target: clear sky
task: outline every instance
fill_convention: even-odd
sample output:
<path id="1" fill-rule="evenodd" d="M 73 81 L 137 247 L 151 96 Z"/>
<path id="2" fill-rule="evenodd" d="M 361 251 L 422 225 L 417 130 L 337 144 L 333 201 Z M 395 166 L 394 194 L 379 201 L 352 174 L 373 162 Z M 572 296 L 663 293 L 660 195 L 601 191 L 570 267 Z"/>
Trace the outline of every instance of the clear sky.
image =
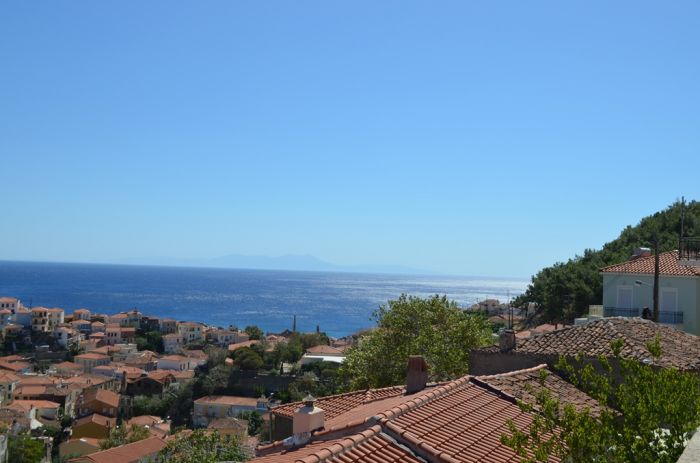
<path id="1" fill-rule="evenodd" d="M 526 277 L 542 267 L 613 239 L 625 227 L 681 197 L 700 200 L 700 2 L 588 1 L 435 2 L 431 1 L 129 2 L 86 1 L 40 2 L 20 0 L 0 4 L 0 260 L 108 261 L 141 256 L 210 257 L 233 253 L 274 255 L 307 253 L 337 264 L 396 264 L 455 274 Z"/>

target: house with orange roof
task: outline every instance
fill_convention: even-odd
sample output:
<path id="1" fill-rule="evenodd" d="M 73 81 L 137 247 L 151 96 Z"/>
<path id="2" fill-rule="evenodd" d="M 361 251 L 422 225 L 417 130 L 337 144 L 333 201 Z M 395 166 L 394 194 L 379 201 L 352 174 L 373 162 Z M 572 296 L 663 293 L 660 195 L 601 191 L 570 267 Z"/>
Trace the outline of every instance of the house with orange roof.
<path id="1" fill-rule="evenodd" d="M 76 355 L 74 358 L 74 362 L 82 367 L 84 373 L 92 373 L 93 369 L 98 366 L 107 365 L 112 362 L 110 357 L 106 355 L 94 352 L 90 352 L 82 354 Z"/>
<path id="2" fill-rule="evenodd" d="M 14 297 L 0 297 L 0 309 L 6 309 L 10 310 L 14 314 L 22 306 L 20 300 Z"/>
<path id="3" fill-rule="evenodd" d="M 345 353 L 337 348 L 326 345 L 319 345 L 307 349 L 299 361 L 300 365 L 304 365 L 315 362 L 322 361 L 337 363 L 342 363 L 345 359 Z"/>
<path id="4" fill-rule="evenodd" d="M 57 308 L 36 307 L 36 308 L 31 309 L 31 329 L 35 332 L 51 332 L 60 324 L 64 323 L 64 313 L 63 309 Z"/>
<path id="5" fill-rule="evenodd" d="M 167 445 L 165 440 L 158 437 L 152 437 L 132 443 L 110 449 L 67 460 L 70 463 L 137 463 L 146 462 L 154 457 Z"/>
<path id="6" fill-rule="evenodd" d="M 130 427 L 133 426 L 141 426 L 146 428 L 152 436 L 164 438 L 170 433 L 170 422 L 165 420 L 161 417 L 149 415 L 140 415 L 132 418 L 126 422 L 126 426 Z"/>
<path id="7" fill-rule="evenodd" d="M 164 351 L 167 354 L 176 354 L 181 352 L 185 344 L 185 337 L 178 333 L 170 333 L 162 336 Z"/>
<path id="8" fill-rule="evenodd" d="M 0 370 L 10 371 L 17 374 L 32 373 L 32 367 L 31 363 L 19 361 L 11 362 L 0 360 Z"/>
<path id="9" fill-rule="evenodd" d="M 467 376 L 446 383 L 430 385 L 418 362 L 414 362 L 409 368 L 406 385 L 390 388 L 362 401 L 358 395 L 317 399 L 308 396 L 302 403 L 284 405 L 285 413 L 292 406 L 290 437 L 257 448 L 255 463 L 310 462 L 339 463 L 401 462 L 418 463 L 428 462 L 471 463 L 477 462 L 508 463 L 521 460 L 513 450 L 501 442 L 500 435 L 509 433 L 509 422 L 521 430 L 526 429 L 534 419 L 532 414 L 520 408 L 518 401 L 533 403 L 533 396 L 543 387 L 563 403 L 571 403 L 578 411 L 587 409 L 595 413 L 599 406 L 596 401 L 572 386 L 542 365 L 529 369 L 483 377 Z M 548 462 L 558 462 L 557 457 L 549 457 Z"/>
<path id="10" fill-rule="evenodd" d="M 98 439 L 89 437 L 74 437 L 72 435 L 70 440 L 62 442 L 59 446 L 59 456 L 63 461 L 68 458 L 73 458 L 99 452 L 101 449 L 100 444 L 102 439 Z"/>
<path id="11" fill-rule="evenodd" d="M 17 375 L 11 372 L 5 371 L 0 371 L 0 407 L 8 404 L 12 402 L 14 398 L 14 393 L 18 385 L 19 385 L 20 379 Z"/>
<path id="12" fill-rule="evenodd" d="M 74 310 L 73 315 L 73 320 L 79 320 L 90 321 L 91 317 L 91 313 L 90 310 L 83 308 L 79 309 Z"/>
<path id="13" fill-rule="evenodd" d="M 176 320 L 169 318 L 163 318 L 159 320 L 160 333 L 165 334 L 178 333 L 178 323 Z"/>
<path id="14" fill-rule="evenodd" d="M 700 267 L 695 260 L 685 260 L 680 258 L 678 251 L 659 253 L 659 322 L 675 327 L 689 333 L 700 335 Z M 628 261 L 602 268 L 600 272 L 603 278 L 603 316 L 620 316 L 641 317 L 646 307 L 653 311 L 653 297 L 655 266 L 655 257 L 648 248 L 638 248 Z"/>
<path id="15" fill-rule="evenodd" d="M 196 427 L 204 427 L 208 426 L 210 422 L 217 418 L 234 417 L 240 412 L 253 411 L 266 412 L 268 402 L 265 398 L 258 399 L 247 397 L 220 395 L 222 396 L 208 396 L 202 397 L 194 401 L 193 422 Z"/>
<path id="16" fill-rule="evenodd" d="M 72 345 L 79 344 L 83 339 L 83 335 L 78 331 L 72 328 L 67 327 L 63 326 L 59 326 L 54 328 L 53 333 L 54 337 L 59 345 L 64 348 L 67 348 Z"/>
<path id="17" fill-rule="evenodd" d="M 661 348 L 661 356 L 653 362 L 661 368 L 674 368 L 678 370 L 700 372 L 700 337 L 648 320 L 632 317 L 606 317 L 580 325 L 569 325 L 556 330 L 534 335 L 525 339 L 519 339 L 511 334 L 510 339 L 507 332 L 501 334 L 500 344 L 474 349 L 470 352 L 470 371 L 474 374 L 496 374 L 518 369 L 529 368 L 544 363 L 554 367 L 561 356 L 573 359 L 580 353 L 587 362 L 595 362 L 600 356 L 613 360 L 614 354 L 610 343 L 620 339 L 624 342 L 620 354 L 623 358 L 648 363 L 653 357 L 647 346 L 649 341 L 658 338 Z"/>
<path id="18" fill-rule="evenodd" d="M 84 392 L 77 404 L 78 416 L 86 416 L 92 414 L 98 414 L 109 417 L 116 418 L 120 411 L 120 395 L 112 391 L 101 389 L 92 389 Z"/>
<path id="19" fill-rule="evenodd" d="M 116 418 L 103 415 L 96 413 L 94 413 L 78 419 L 73 423 L 71 436 L 74 438 L 89 437 L 89 438 L 104 439 L 109 436 L 109 431 L 116 426 Z"/>
<path id="20" fill-rule="evenodd" d="M 177 327 L 178 333 L 184 337 L 186 344 L 204 340 L 204 325 L 200 323 L 194 322 L 180 322 Z"/>
<path id="21" fill-rule="evenodd" d="M 164 356 L 158 359 L 158 366 L 157 364 L 159 370 L 176 370 L 178 371 L 193 370 L 196 368 L 198 360 L 182 355 L 167 355 L 169 356 Z"/>

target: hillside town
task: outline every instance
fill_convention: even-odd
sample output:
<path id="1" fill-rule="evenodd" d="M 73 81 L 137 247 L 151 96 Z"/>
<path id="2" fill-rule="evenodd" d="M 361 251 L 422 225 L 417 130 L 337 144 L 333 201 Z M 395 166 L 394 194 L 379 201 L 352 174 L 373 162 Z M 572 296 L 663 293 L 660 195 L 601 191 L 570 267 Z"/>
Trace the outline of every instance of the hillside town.
<path id="1" fill-rule="evenodd" d="M 419 462 L 517 461 L 518 454 L 501 439 L 513 427 L 527 429 L 538 410 L 521 407 L 523 402 L 536 402 L 538 386 L 557 400 L 597 416 L 604 406 L 562 373 L 561 358 L 574 359 L 579 363 L 611 362 L 610 377 L 623 377 L 621 359 L 670 370 L 700 375 L 700 338 L 696 335 L 698 318 L 689 303 L 680 305 L 688 311 L 676 315 L 678 297 L 686 297 L 687 279 L 699 277 L 700 260 L 679 259 L 678 252 L 661 253 L 659 270 L 654 269 L 654 256 L 645 249 L 636 250 L 627 262 L 600 269 L 604 279 L 604 306 L 591 306 L 589 313 L 570 324 L 533 324 L 537 307 L 514 308 L 490 298 L 460 312 L 484 318 L 490 328 L 493 345 L 477 345 L 468 352 L 469 375 L 431 383 L 427 359 L 419 354 L 408 357 L 404 384 L 344 392 L 337 381 L 337 371 L 350 349 L 363 341 L 359 334 L 340 339 L 329 338 L 319 328 L 313 333 L 297 333 L 295 319 L 291 330 L 266 334 L 256 326 L 222 328 L 195 322 L 149 316 L 136 309 L 109 315 L 81 308 L 67 314 L 62 308 L 26 307 L 16 297 L 0 297 L 0 323 L 3 339 L 0 361 L 0 425 L 5 430 L 0 439 L 0 463 L 8 463 L 8 443 L 23 439 L 41 445 L 42 462 L 105 463 L 136 463 L 148 461 L 171 443 L 199 429 L 234 438 L 248 459 L 268 463 L 289 461 L 330 462 L 398 461 Z M 664 301 L 658 322 L 646 318 L 637 307 L 649 304 L 650 290 L 625 294 L 631 279 L 642 282 L 658 276 Z M 626 311 L 608 306 L 612 291 Z M 658 352 L 648 343 L 657 341 Z M 545 461 L 559 461 L 551 455 Z"/>
<path id="2" fill-rule="evenodd" d="M 129 444 L 134 455 L 150 454 L 161 450 L 174 431 L 190 428 L 216 429 L 221 435 L 237 435 L 252 455 L 262 425 L 267 422 L 269 409 L 280 401 L 274 397 L 274 391 L 287 391 L 301 368 L 320 360 L 338 365 L 353 339 L 329 340 L 319 333 L 309 334 L 306 339 L 313 339 L 304 350 L 279 358 L 280 371 L 261 375 L 258 353 L 278 354 L 296 332 L 288 330 L 282 333 L 263 335 L 257 327 L 247 327 L 247 331 L 233 327 L 225 328 L 208 326 L 202 323 L 150 317 L 135 309 L 111 315 L 95 313 L 83 308 L 68 314 L 61 308 L 25 307 L 18 298 L 0 296 L 0 321 L 5 355 L 0 358 L 0 422 L 14 435 L 25 434 L 43 442 L 46 462 L 58 457 L 62 461 L 88 462 L 115 461 L 104 443 L 120 428 L 129 430 L 135 426 L 147 429 L 138 441 Z M 232 366 L 237 355 L 241 382 L 228 389 L 240 391 L 240 395 L 189 394 L 190 407 L 177 416 L 159 416 L 137 413 L 144 410 L 143 402 L 171 397 L 180 400 L 184 390 L 205 373 L 217 366 Z M 0 462 L 6 462 L 7 440 L 1 440 Z"/>

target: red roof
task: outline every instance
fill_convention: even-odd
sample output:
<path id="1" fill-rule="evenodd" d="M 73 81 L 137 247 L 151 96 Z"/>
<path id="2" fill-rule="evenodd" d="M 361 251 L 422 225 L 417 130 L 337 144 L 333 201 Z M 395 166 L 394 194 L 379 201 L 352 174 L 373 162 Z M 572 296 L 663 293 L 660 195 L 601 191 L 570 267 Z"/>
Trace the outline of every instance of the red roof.
<path id="1" fill-rule="evenodd" d="M 509 419 L 520 429 L 525 429 L 532 421 L 531 415 L 521 410 L 515 397 L 499 389 L 497 385 L 466 376 L 455 381 L 408 396 L 401 396 L 384 399 L 384 403 L 394 404 L 380 412 L 373 410 L 362 421 L 354 418 L 365 405 L 344 414 L 335 427 L 327 422 L 324 430 L 314 435 L 310 443 L 298 448 L 290 448 L 279 442 L 258 448 L 258 453 L 265 456 L 253 461 L 271 463 L 289 461 L 310 462 L 395 462 L 399 461 L 496 462 L 513 462 L 521 460 L 512 450 L 500 442 L 501 435 L 509 433 Z M 528 381 L 534 371 L 517 372 L 513 377 Z M 497 383 L 501 378 L 491 377 L 491 383 Z M 557 462 L 558 458 L 550 457 L 548 462 Z M 554 379 L 557 386 L 560 380 Z"/>
<path id="2" fill-rule="evenodd" d="M 325 419 L 330 420 L 346 413 L 362 405 L 381 400 L 393 397 L 403 396 L 405 391 L 404 386 L 395 386 L 386 388 L 365 390 L 330 396 L 320 398 L 316 401 L 316 405 L 324 410 Z M 304 405 L 301 401 L 282 405 L 274 408 L 273 413 L 280 416 L 291 418 L 296 410 Z"/>
<path id="3" fill-rule="evenodd" d="M 603 356 L 612 357 L 613 353 L 610 344 L 614 340 L 623 339 L 624 343 L 621 352 L 622 357 L 643 361 L 652 357 L 645 344 L 659 336 L 662 354 L 657 363 L 664 367 L 673 367 L 683 370 L 700 370 L 700 337 L 640 318 L 628 317 L 608 317 L 581 325 L 567 326 L 561 329 L 533 336 L 517 342 L 513 353 L 558 356 L 563 355 L 574 356 L 579 353 L 592 357 Z M 478 349 L 483 352 L 499 352 L 498 346 Z"/>
<path id="4" fill-rule="evenodd" d="M 678 259 L 678 251 L 670 251 L 659 254 L 659 265 L 660 275 L 669 276 L 700 276 L 700 267 L 684 266 L 680 265 Z M 644 274 L 652 275 L 656 272 L 654 271 L 655 263 L 655 257 L 653 256 L 641 257 L 618 264 L 608 266 L 601 269 L 601 273 L 621 273 Z"/>
<path id="5" fill-rule="evenodd" d="M 69 460 L 69 461 L 87 461 L 97 463 L 136 463 L 155 455 L 166 446 L 166 442 L 162 439 L 157 437 L 152 437 L 132 443 L 117 447 Z"/>

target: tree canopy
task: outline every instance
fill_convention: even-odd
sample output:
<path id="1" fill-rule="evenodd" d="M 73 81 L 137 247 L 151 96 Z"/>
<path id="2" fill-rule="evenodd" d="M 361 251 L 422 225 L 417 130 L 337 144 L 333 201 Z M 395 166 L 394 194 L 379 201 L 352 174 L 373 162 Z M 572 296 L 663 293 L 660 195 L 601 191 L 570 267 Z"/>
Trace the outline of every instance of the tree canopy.
<path id="1" fill-rule="evenodd" d="M 211 432 L 204 430 L 196 430 L 181 436 L 170 440 L 165 448 L 161 450 L 155 459 L 156 463 L 178 462 L 183 463 L 214 463 L 224 461 L 244 461 L 248 459 L 241 448 L 239 440 L 234 436 L 222 436 L 215 431 Z"/>
<path id="2" fill-rule="evenodd" d="M 634 227 L 628 226 L 621 233 L 618 238 L 604 245 L 600 250 L 588 249 L 566 262 L 559 262 L 538 272 L 532 279 L 525 293 L 515 299 L 515 305 L 523 306 L 530 302 L 536 302 L 540 307 L 544 321 L 569 321 L 585 313 L 589 305 L 602 302 L 602 278 L 599 271 L 602 267 L 626 261 L 636 247 L 651 247 L 655 237 L 658 237 L 660 252 L 678 249 L 681 224 L 681 210 L 685 209 L 685 222 L 684 231 L 686 236 L 694 236 L 700 234 L 700 203 L 692 200 L 683 207 L 681 202 L 676 202 L 663 211 L 644 218 Z"/>
<path id="3" fill-rule="evenodd" d="M 557 366 L 574 384 L 602 404 L 602 411 L 598 417 L 587 410 L 575 410 L 571 404 L 562 404 L 545 389 L 534 391 L 536 404 L 519 403 L 522 409 L 533 414 L 534 418 L 529 428 L 520 430 L 510 421 L 510 432 L 501 436 L 502 442 L 514 449 L 524 462 L 547 461 L 548 456 L 557 456 L 563 461 L 662 463 L 676 462 L 683 450 L 688 439 L 700 424 L 700 381 L 695 373 L 678 371 L 672 368 L 657 368 L 654 363 L 662 354 L 657 338 L 647 345 L 654 359 L 648 364 L 621 357 L 622 340 L 611 343 L 615 356 L 613 362 L 604 357 L 598 358 L 599 368 L 590 363 L 584 364 L 580 355 L 573 363 L 561 358 Z M 613 363 L 620 366 L 617 371 L 612 367 Z M 620 373 L 621 381 L 616 378 L 616 372 Z"/>
<path id="4" fill-rule="evenodd" d="M 435 380 L 455 378 L 468 373 L 469 355 L 470 349 L 490 342 L 491 331 L 488 323 L 482 316 L 467 313 L 446 297 L 437 295 L 427 298 L 408 296 L 404 294 L 382 306 L 372 315 L 378 326 L 362 338 L 356 347 L 351 348 L 339 372 L 349 390 L 387 386 L 405 383 L 406 369 L 409 355 L 423 355 L 429 367 L 429 376 Z"/>

